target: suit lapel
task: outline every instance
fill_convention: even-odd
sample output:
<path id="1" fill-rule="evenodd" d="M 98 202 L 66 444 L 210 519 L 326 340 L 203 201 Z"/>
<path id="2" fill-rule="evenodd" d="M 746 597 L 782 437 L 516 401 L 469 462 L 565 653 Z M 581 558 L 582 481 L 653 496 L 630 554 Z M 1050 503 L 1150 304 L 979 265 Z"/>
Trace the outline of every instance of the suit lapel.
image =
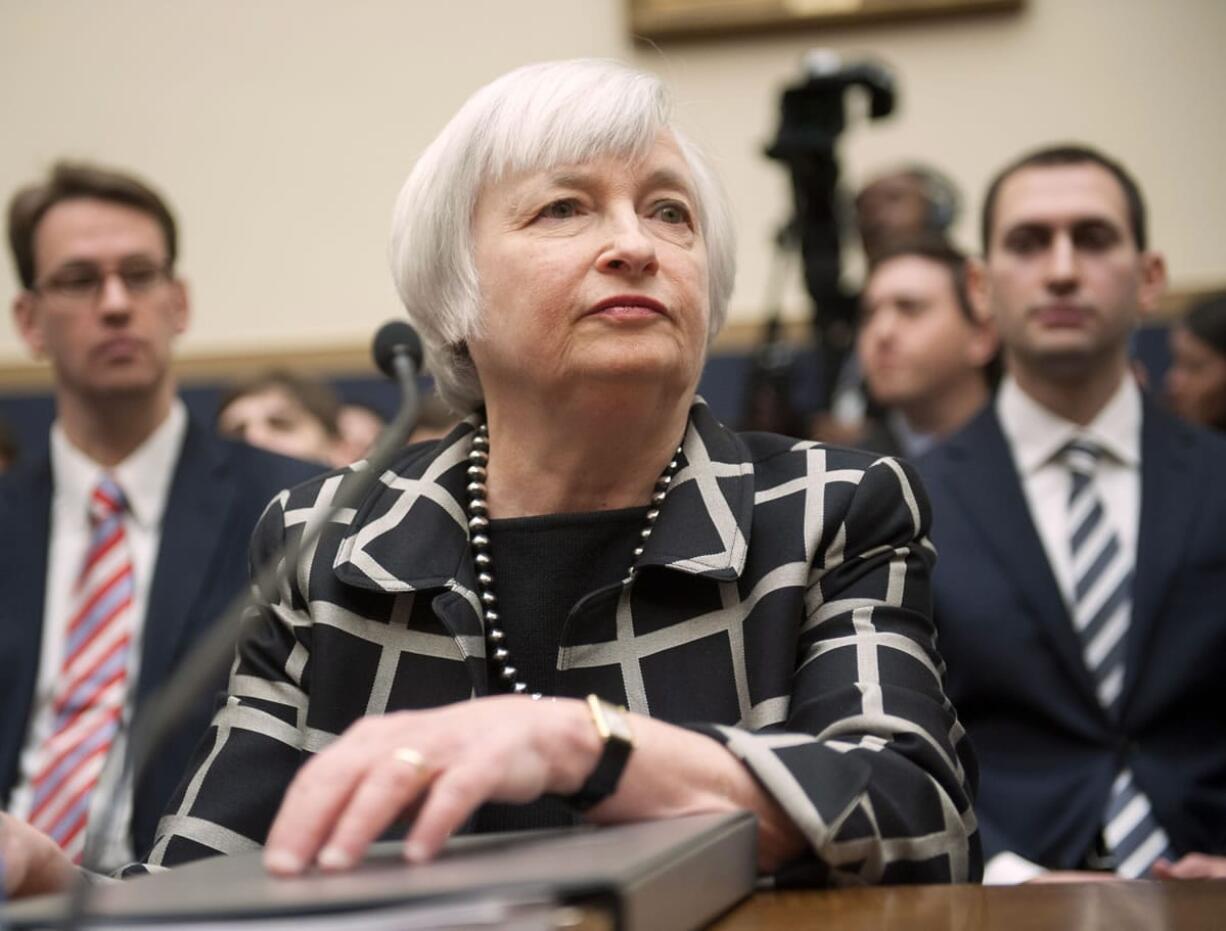
<path id="1" fill-rule="evenodd" d="M 1133 599 L 1133 615 L 1128 636 L 1123 702 L 1126 706 L 1139 669 L 1144 665 L 1143 659 L 1154 634 L 1157 619 L 1171 579 L 1180 565 L 1189 529 L 1196 517 L 1197 495 L 1189 491 L 1197 486 L 1190 449 L 1196 436 L 1189 428 L 1159 410 L 1146 398 L 1143 409 L 1141 444 L 1140 508 Z"/>
<path id="2" fill-rule="evenodd" d="M 1018 595 L 1047 636 L 1058 658 L 1087 700 L 1099 707 L 1093 684 L 1085 665 L 1079 642 L 1032 517 L 1015 464 L 993 408 L 990 404 L 970 425 L 934 453 L 947 467 L 942 473 L 948 496 L 961 507 L 966 520 L 977 530 L 986 552 L 990 553 L 1006 575 L 1014 581 Z M 939 541 L 939 515 L 935 515 L 934 534 Z"/>
<path id="3" fill-rule="evenodd" d="M 0 709 L 0 803 L 4 803 L 14 784 L 39 669 L 46 584 L 52 486 L 50 460 L 44 457 L 14 471 L 3 485 L 3 496 L 0 500 L 0 523 L 5 528 L 0 537 L 0 565 L 5 568 L 0 583 Z"/>
<path id="4" fill-rule="evenodd" d="M 227 468 L 219 446 L 211 442 L 201 427 L 190 418 L 164 512 L 159 549 L 150 591 L 143 636 L 141 667 L 138 685 L 138 699 L 144 699 L 162 681 L 176 660 L 202 586 L 207 583 L 205 569 L 212 561 L 214 552 L 223 537 L 235 492 L 232 476 Z"/>

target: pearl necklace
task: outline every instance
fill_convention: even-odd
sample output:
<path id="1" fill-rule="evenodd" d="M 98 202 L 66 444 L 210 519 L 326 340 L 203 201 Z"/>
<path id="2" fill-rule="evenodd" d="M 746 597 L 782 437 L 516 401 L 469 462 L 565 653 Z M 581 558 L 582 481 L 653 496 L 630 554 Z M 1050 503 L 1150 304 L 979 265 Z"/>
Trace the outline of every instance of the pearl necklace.
<path id="1" fill-rule="evenodd" d="M 489 449 L 488 426 L 483 421 L 474 432 L 468 458 L 468 524 L 476 571 L 488 654 L 497 668 L 498 681 L 504 689 L 518 695 L 528 692 L 528 685 L 520 679 L 518 669 L 512 664 L 497 608 L 497 598 L 494 591 L 493 565 L 488 534 L 489 523 L 486 484 Z M 634 549 L 630 566 L 622 584 L 627 584 L 637 575 L 637 563 L 652 532 L 668 489 L 678 468 L 682 447 L 678 446 L 655 485 L 638 544 Z M 540 699 L 541 693 L 532 693 L 531 698 Z"/>

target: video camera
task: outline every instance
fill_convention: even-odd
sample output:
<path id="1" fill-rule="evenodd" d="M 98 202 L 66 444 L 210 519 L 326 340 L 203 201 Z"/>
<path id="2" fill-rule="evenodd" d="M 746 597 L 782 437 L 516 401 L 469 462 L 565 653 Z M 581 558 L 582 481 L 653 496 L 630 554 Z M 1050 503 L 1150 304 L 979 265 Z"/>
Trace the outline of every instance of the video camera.
<path id="1" fill-rule="evenodd" d="M 815 304 L 814 324 L 819 352 L 822 406 L 829 406 L 837 376 L 851 346 L 858 298 L 841 287 L 841 235 L 839 219 L 837 140 L 846 127 L 847 90 L 862 87 L 869 95 L 869 119 L 880 119 L 894 112 L 895 88 L 893 77 L 884 66 L 869 61 L 845 65 L 835 52 L 818 48 L 806 55 L 804 80 L 784 91 L 781 102 L 782 116 L 777 138 L 765 151 L 770 158 L 783 162 L 791 173 L 795 213 L 780 235 L 780 248 L 800 247 L 806 287 Z M 778 323 L 767 333 L 778 333 Z"/>

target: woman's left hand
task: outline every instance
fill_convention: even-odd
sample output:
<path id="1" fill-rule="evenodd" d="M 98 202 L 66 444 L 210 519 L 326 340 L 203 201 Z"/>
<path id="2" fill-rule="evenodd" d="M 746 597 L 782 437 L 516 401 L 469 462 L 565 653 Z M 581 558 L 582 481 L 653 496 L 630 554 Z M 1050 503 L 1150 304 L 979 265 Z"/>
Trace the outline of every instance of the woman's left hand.
<path id="1" fill-rule="evenodd" d="M 602 747 L 584 702 L 572 699 L 543 702 L 520 696 L 498 696 L 423 711 L 403 712 L 363 718 L 306 764 L 291 783 L 269 834 L 263 862 L 272 873 L 296 875 L 313 863 L 326 870 L 344 870 L 360 860 L 367 847 L 400 815 L 417 807 L 411 831 L 405 841 L 405 858 L 414 863 L 430 859 L 478 806 L 487 801 L 529 802 L 547 793 L 572 794 L 578 790 L 597 763 Z"/>

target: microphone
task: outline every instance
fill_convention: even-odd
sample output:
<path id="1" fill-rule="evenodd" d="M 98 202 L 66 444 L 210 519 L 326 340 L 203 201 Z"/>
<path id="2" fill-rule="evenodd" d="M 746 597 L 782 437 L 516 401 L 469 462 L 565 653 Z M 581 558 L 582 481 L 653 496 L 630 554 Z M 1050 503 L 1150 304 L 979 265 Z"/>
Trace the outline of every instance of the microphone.
<path id="1" fill-rule="evenodd" d="M 230 664 L 236 648 L 242 618 L 254 604 L 254 593 L 275 590 L 294 570 L 300 553 L 309 549 L 341 510 L 355 508 L 367 495 L 403 447 L 421 412 L 417 379 L 423 356 L 421 339 L 408 323 L 389 320 L 377 332 L 372 345 L 372 356 L 379 369 L 398 383 L 402 395 L 396 417 L 383 429 L 362 466 L 355 467 L 343 479 L 330 507 L 321 518 L 307 522 L 297 543 L 283 545 L 256 573 L 251 585 L 241 591 L 173 673 L 133 714 L 129 747 L 121 777 L 112 783 L 100 826 L 100 836 L 107 839 L 112 834 L 119 793 L 129 784 L 135 789 L 158 747 Z M 85 915 L 92 884 L 84 871 L 70 894 L 61 928 L 76 929 Z"/>
<path id="2" fill-rule="evenodd" d="M 397 360 L 401 355 L 406 354 L 416 370 L 421 368 L 423 357 L 423 348 L 420 338 L 414 329 L 404 321 L 392 320 L 382 325 L 375 335 L 372 346 L 372 356 L 378 368 L 389 378 L 398 379 Z"/>
<path id="3" fill-rule="evenodd" d="M 418 334 L 406 321 L 392 320 L 383 324 L 376 333 L 371 348 L 373 360 L 381 372 L 398 383 L 401 390 L 401 399 L 396 416 L 383 430 L 366 458 L 366 475 L 361 476 L 365 482 L 354 482 L 355 491 L 351 500 L 347 494 L 345 503 L 334 503 L 333 509 L 328 515 L 328 521 L 340 507 L 351 507 L 358 504 L 407 440 L 420 415 L 420 398 L 416 379 L 423 362 L 423 345 Z M 337 499 L 350 487 L 343 483 Z"/>

